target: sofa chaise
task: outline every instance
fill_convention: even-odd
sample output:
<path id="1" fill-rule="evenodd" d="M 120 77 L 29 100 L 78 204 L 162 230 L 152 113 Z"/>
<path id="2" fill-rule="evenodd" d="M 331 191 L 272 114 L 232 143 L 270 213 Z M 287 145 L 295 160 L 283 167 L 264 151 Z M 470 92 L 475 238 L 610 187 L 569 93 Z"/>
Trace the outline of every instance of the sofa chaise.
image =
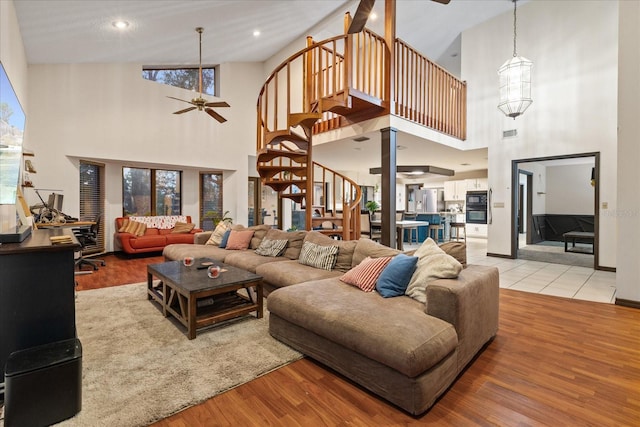
<path id="1" fill-rule="evenodd" d="M 255 272 L 263 277 L 269 313 L 269 330 L 272 336 L 340 373 L 413 415 L 424 413 L 442 395 L 474 357 L 498 332 L 499 276 L 496 267 L 470 265 L 460 270 L 456 278 L 436 279 L 424 283 L 425 302 L 406 296 L 384 298 L 377 292 L 366 292 L 341 280 L 345 273 L 371 258 L 396 257 L 400 252 L 364 238 L 356 241 L 338 241 L 313 231 L 286 232 L 256 225 L 251 243 L 246 250 L 230 250 L 206 243 L 211 237 L 211 232 L 197 233 L 194 245 L 169 245 L 162 251 L 167 260 L 178 260 L 188 256 L 211 258 Z M 339 248 L 335 266 L 329 270 L 302 264 L 298 258 L 305 242 Z M 255 253 L 263 240 L 288 239 L 286 250 L 279 256 L 263 256 Z M 464 243 L 450 242 L 439 246 L 443 251 L 453 255 L 462 265 L 466 265 L 466 248 Z"/>

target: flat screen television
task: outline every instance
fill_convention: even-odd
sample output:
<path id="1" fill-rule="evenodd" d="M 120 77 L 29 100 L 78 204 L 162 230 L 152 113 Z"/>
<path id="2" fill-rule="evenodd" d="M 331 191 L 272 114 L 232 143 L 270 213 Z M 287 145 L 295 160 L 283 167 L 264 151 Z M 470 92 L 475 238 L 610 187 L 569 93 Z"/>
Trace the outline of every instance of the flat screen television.
<path id="1" fill-rule="evenodd" d="M 20 173 L 22 160 L 23 140 L 25 125 L 25 115 L 2 64 L 0 62 L 0 204 L 10 205 L 16 203 L 17 190 L 20 180 Z"/>

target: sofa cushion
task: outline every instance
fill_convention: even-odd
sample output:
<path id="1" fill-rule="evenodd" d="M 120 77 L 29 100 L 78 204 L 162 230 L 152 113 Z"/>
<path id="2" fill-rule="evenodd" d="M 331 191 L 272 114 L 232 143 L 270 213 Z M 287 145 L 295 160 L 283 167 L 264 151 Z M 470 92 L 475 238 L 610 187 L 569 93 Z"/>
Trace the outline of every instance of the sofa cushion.
<path id="1" fill-rule="evenodd" d="M 255 230 L 245 229 L 242 230 L 231 230 L 227 242 L 225 249 L 230 250 L 243 250 L 248 249 Z"/>
<path id="2" fill-rule="evenodd" d="M 191 233 L 170 233 L 163 236 L 166 240 L 166 245 L 173 244 L 184 244 L 188 243 L 191 244 L 193 243 L 194 235 Z"/>
<path id="3" fill-rule="evenodd" d="M 357 287 L 366 292 L 370 292 L 374 290 L 379 276 L 391 260 L 391 257 L 387 257 L 373 258 L 367 257 L 359 264 L 344 274 L 340 279 L 343 282 Z"/>
<path id="4" fill-rule="evenodd" d="M 187 256 L 191 256 L 195 258 L 211 258 L 223 262 L 225 261 L 225 257 L 232 252 L 212 245 L 208 245 L 186 244 L 175 244 L 167 245 L 163 250 L 163 255 L 166 260 L 173 261 L 181 260 Z"/>
<path id="5" fill-rule="evenodd" d="M 337 240 L 315 231 L 308 231 L 304 239 L 304 242 L 311 242 L 321 246 L 338 246 L 339 250 L 335 266 L 334 268 L 339 271 L 346 272 L 352 268 L 352 260 L 357 241 L 353 240 Z"/>
<path id="6" fill-rule="evenodd" d="M 376 290 L 385 298 L 404 295 L 408 285 L 415 270 L 418 257 L 408 256 L 404 254 L 399 254 L 392 258 L 380 275 L 376 283 Z"/>
<path id="7" fill-rule="evenodd" d="M 454 351 L 458 343 L 457 333 L 452 325 L 442 320 L 424 313 L 424 305 L 408 297 L 402 297 L 385 299 L 374 292 L 365 293 L 354 287 L 343 283 L 337 278 L 330 278 L 274 290 L 267 299 L 268 310 L 275 315 L 369 358 L 392 368 L 411 378 L 418 376 L 439 363 L 449 354 Z"/>
<path id="8" fill-rule="evenodd" d="M 288 286 L 308 281 L 340 276 L 343 274 L 336 270 L 329 271 L 308 266 L 301 264 L 296 260 L 291 260 L 274 263 L 262 264 L 256 267 L 256 274 L 262 276 L 264 281 L 275 287 L 279 287 Z"/>
<path id="9" fill-rule="evenodd" d="M 141 249 L 153 247 L 162 247 L 166 245 L 166 237 L 159 235 L 147 235 L 147 236 L 135 238 L 130 239 L 129 242 L 130 246 L 134 249 Z"/>
<path id="10" fill-rule="evenodd" d="M 262 256 L 275 257 L 281 256 L 284 252 L 289 241 L 285 239 L 281 240 L 276 240 L 268 239 L 265 237 L 262 241 L 257 249 L 255 249 L 255 253 Z"/>
<path id="11" fill-rule="evenodd" d="M 330 270 L 334 269 L 337 259 L 339 248 L 338 246 L 323 246 L 311 242 L 305 241 L 303 244 L 298 261 L 299 263 L 319 269 Z"/>
<path id="12" fill-rule="evenodd" d="M 176 222 L 174 227 L 171 231 L 171 233 L 189 233 L 194 229 L 195 225 L 194 223 L 193 223 Z"/>
<path id="13" fill-rule="evenodd" d="M 464 269 L 467 265 L 466 258 L 466 243 L 460 242 L 446 242 L 439 245 L 440 249 L 442 249 L 446 254 L 450 255 L 460 262 Z"/>
<path id="14" fill-rule="evenodd" d="M 463 266 L 453 257 L 444 253 L 431 238 L 427 238 L 420 247 L 416 250 L 414 255 L 418 258 L 416 269 L 412 276 L 406 291 L 406 295 L 426 304 L 426 288 L 429 282 L 438 279 L 457 278 Z"/>
<path id="15" fill-rule="evenodd" d="M 367 238 L 362 238 L 358 240 L 357 239 L 352 260 L 352 268 L 359 264 L 368 256 L 374 258 L 393 256 L 402 252 L 401 251 L 387 247 Z"/>
<path id="16" fill-rule="evenodd" d="M 282 261 L 286 261 L 287 259 L 283 257 L 268 257 L 259 255 L 249 249 L 242 251 L 231 251 L 225 258 L 224 263 L 255 273 L 258 266 L 269 263 L 278 263 Z"/>
<path id="17" fill-rule="evenodd" d="M 306 235 L 306 231 L 295 231 L 289 232 L 276 229 L 269 229 L 264 238 L 265 239 L 279 240 L 286 239 L 288 242 L 283 256 L 294 261 L 298 259 L 303 242 Z"/>
<path id="18" fill-rule="evenodd" d="M 226 231 L 231 229 L 231 224 L 226 221 L 219 222 L 214 230 L 205 244 L 210 245 L 219 246 Z"/>

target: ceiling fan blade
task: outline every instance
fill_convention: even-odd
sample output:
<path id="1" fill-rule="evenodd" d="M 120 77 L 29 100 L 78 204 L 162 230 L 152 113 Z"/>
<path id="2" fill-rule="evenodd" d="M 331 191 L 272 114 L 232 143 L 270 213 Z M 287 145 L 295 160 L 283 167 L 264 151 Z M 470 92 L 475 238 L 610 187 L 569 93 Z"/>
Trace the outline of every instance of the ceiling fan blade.
<path id="1" fill-rule="evenodd" d="M 182 114 L 193 110 L 197 108 L 198 107 L 189 107 L 175 112 L 172 114 Z"/>
<path id="2" fill-rule="evenodd" d="M 185 100 L 170 96 L 167 96 L 167 98 L 169 98 L 183 102 L 185 102 L 191 104 L 193 103 L 190 101 Z"/>
<path id="3" fill-rule="evenodd" d="M 219 122 L 222 123 L 226 122 L 227 120 L 222 116 L 213 110 L 209 108 L 205 108 L 206 113 L 208 114 Z"/>
<path id="4" fill-rule="evenodd" d="M 374 6 L 375 0 L 361 0 L 357 8 L 352 21 L 347 32 L 351 34 L 357 33 L 363 30 L 365 26 L 369 16 Z"/>
<path id="5" fill-rule="evenodd" d="M 221 101 L 223 102 L 210 102 L 203 104 L 207 107 L 230 107 L 230 106 L 227 102 Z"/>
<path id="6" fill-rule="evenodd" d="M 431 0 L 437 2 L 441 4 L 445 4 L 445 5 L 449 4 L 450 0 Z"/>

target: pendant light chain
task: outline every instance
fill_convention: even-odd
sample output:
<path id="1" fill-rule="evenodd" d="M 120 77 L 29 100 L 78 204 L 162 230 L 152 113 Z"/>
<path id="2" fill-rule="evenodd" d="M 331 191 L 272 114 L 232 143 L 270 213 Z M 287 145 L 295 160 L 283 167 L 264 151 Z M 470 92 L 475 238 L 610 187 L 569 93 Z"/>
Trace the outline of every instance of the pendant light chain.
<path id="1" fill-rule="evenodd" d="M 514 10 L 513 29 L 514 36 L 513 45 L 513 57 L 517 56 L 516 44 L 517 36 L 516 27 L 517 29 L 516 22 L 517 16 L 516 12 L 517 4 L 517 0 L 513 0 L 514 4 Z"/>

